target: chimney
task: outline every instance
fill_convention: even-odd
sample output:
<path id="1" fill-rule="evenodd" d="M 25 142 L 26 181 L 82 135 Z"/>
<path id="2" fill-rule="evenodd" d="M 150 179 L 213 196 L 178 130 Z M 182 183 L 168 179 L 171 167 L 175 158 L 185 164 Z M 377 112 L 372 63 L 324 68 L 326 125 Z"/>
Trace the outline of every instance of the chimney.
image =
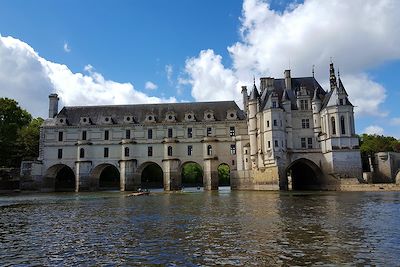
<path id="1" fill-rule="evenodd" d="M 248 97 L 247 90 L 247 86 L 243 86 L 240 88 L 242 88 L 241 92 L 243 97 L 243 109 L 246 114 L 247 112 Z"/>
<path id="2" fill-rule="evenodd" d="M 57 94 L 50 94 L 49 97 L 49 118 L 54 118 L 58 113 L 58 101 L 59 99 Z"/>
<path id="3" fill-rule="evenodd" d="M 287 90 L 291 90 L 292 88 L 291 83 L 291 79 L 290 70 L 285 70 L 284 73 L 285 81 L 285 85 Z"/>

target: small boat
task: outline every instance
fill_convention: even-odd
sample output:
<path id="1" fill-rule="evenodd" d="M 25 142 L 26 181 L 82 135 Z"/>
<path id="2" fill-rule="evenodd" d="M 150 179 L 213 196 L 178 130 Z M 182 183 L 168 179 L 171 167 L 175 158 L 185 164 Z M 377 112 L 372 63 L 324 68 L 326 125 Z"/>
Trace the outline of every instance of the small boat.
<path id="1" fill-rule="evenodd" d="M 133 196 L 137 196 L 148 195 L 151 193 L 148 191 L 142 191 L 140 192 L 135 192 L 127 195 L 128 197 Z"/>

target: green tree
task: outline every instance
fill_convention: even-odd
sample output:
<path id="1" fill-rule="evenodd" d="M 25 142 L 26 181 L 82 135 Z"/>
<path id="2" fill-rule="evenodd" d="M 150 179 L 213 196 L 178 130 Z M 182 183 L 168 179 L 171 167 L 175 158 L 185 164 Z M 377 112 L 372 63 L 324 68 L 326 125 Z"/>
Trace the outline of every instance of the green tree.
<path id="1" fill-rule="evenodd" d="M 393 137 L 380 135 L 373 135 L 363 134 L 360 139 L 361 146 L 360 147 L 361 152 L 365 155 L 372 155 L 375 153 L 379 152 L 390 151 L 399 152 L 400 145 L 400 141 Z"/>
<path id="2" fill-rule="evenodd" d="M 200 185 L 203 183 L 203 172 L 201 167 L 196 163 L 187 163 L 183 166 L 182 173 L 182 182 L 183 184 Z"/>
<path id="3" fill-rule="evenodd" d="M 18 133 L 17 144 L 18 150 L 18 158 L 22 160 L 32 160 L 38 157 L 39 153 L 40 127 L 44 120 L 41 117 L 33 119 L 27 126 L 21 128 Z"/>
<path id="4" fill-rule="evenodd" d="M 16 143 L 18 135 L 19 130 L 23 127 L 28 125 L 32 118 L 30 114 L 25 110 L 20 107 L 16 101 L 8 98 L 0 98 L 0 166 L 14 167 L 19 166 L 20 162 L 18 162 L 18 149 Z"/>
<path id="5" fill-rule="evenodd" d="M 230 169 L 228 165 L 226 164 L 220 164 L 218 168 L 218 176 L 219 184 L 222 185 L 229 185 L 230 183 Z"/>

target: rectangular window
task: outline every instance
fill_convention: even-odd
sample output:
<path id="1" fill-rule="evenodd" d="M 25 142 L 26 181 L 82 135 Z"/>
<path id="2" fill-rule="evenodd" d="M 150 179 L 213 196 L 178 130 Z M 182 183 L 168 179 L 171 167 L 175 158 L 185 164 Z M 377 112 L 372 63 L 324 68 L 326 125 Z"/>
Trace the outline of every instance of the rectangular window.
<path id="1" fill-rule="evenodd" d="M 109 131 L 107 130 L 105 130 L 104 135 L 104 140 L 109 140 Z"/>
<path id="2" fill-rule="evenodd" d="M 193 152 L 193 146 L 192 145 L 188 145 L 187 150 L 188 157 L 189 156 L 191 156 Z"/>
<path id="3" fill-rule="evenodd" d="M 304 148 L 305 150 L 306 146 L 306 138 L 301 138 L 301 148 Z"/>
<path id="4" fill-rule="evenodd" d="M 191 128 L 187 128 L 187 136 L 188 138 L 192 138 L 193 136 L 193 129 Z"/>
<path id="5" fill-rule="evenodd" d="M 168 138 L 172 138 L 173 136 L 173 129 L 172 128 L 168 128 Z"/>
<path id="6" fill-rule="evenodd" d="M 130 151 L 128 147 L 125 147 L 124 152 L 125 157 L 129 157 Z"/>
<path id="7" fill-rule="evenodd" d="M 273 120 L 273 124 L 274 126 L 278 126 L 277 121 L 278 120 Z"/>
<path id="8" fill-rule="evenodd" d="M 152 129 L 148 129 L 148 139 L 152 139 L 153 137 L 153 133 Z"/>
<path id="9" fill-rule="evenodd" d="M 104 149 L 104 157 L 107 158 L 108 158 L 109 154 L 109 150 L 106 146 Z"/>
<path id="10" fill-rule="evenodd" d="M 235 160 L 232 160 L 232 164 L 234 167 L 235 163 Z"/>
<path id="11" fill-rule="evenodd" d="M 86 131 L 82 131 L 82 140 L 86 140 L 87 138 L 87 132 Z"/>
<path id="12" fill-rule="evenodd" d="M 62 157 L 62 153 L 63 155 L 62 151 L 63 153 L 62 149 L 58 149 L 58 159 L 61 159 Z"/>
<path id="13" fill-rule="evenodd" d="M 309 119 L 302 119 L 302 128 L 306 129 L 304 128 L 310 128 L 310 124 Z"/>
<path id="14" fill-rule="evenodd" d="M 211 136 L 212 132 L 212 128 L 211 127 L 207 127 L 207 136 Z"/>
<path id="15" fill-rule="evenodd" d="M 275 146 L 276 147 L 280 146 L 279 145 L 278 140 L 274 140 Z"/>
<path id="16" fill-rule="evenodd" d="M 271 146 L 271 142 L 269 141 L 268 141 L 268 148 L 272 147 Z"/>
<path id="17" fill-rule="evenodd" d="M 235 136 L 235 127 L 230 127 L 230 136 Z"/>
<path id="18" fill-rule="evenodd" d="M 58 141 L 63 141 L 63 132 L 59 132 L 58 135 Z"/>
<path id="19" fill-rule="evenodd" d="M 272 107 L 275 108 L 277 107 L 277 105 L 276 101 L 273 101 L 272 103 Z"/>
<path id="20" fill-rule="evenodd" d="M 150 145 L 150 147 L 148 147 L 148 155 L 149 157 L 153 156 L 153 149 Z"/>
<path id="21" fill-rule="evenodd" d="M 270 127 L 270 121 L 268 119 L 267 123 L 267 127 Z"/>
<path id="22" fill-rule="evenodd" d="M 130 139 L 131 137 L 131 133 L 130 129 L 126 129 L 126 139 Z"/>
<path id="23" fill-rule="evenodd" d="M 339 104 L 342 105 L 343 105 L 343 99 L 339 99 Z"/>
<path id="24" fill-rule="evenodd" d="M 309 150 L 310 149 L 314 148 L 313 147 L 313 143 L 312 138 L 308 138 L 307 141 Z"/>
<path id="25" fill-rule="evenodd" d="M 300 109 L 303 110 L 308 110 L 308 100 L 300 100 Z"/>
<path id="26" fill-rule="evenodd" d="M 231 144 L 230 147 L 230 154 L 232 155 L 236 155 L 236 145 L 235 144 Z"/>

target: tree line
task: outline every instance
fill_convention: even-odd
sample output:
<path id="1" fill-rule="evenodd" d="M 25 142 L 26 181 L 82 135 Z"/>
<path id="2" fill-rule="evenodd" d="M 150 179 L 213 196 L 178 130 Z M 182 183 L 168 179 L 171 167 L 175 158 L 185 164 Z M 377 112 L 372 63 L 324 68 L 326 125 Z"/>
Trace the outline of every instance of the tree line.
<path id="1" fill-rule="evenodd" d="M 39 138 L 40 126 L 43 122 L 43 118 L 32 118 L 32 115 L 24 109 L 20 107 L 17 101 L 7 98 L 0 98 L 0 167 L 19 167 L 22 160 L 32 160 L 38 158 L 39 148 Z"/>
<path id="2" fill-rule="evenodd" d="M 44 120 L 41 117 L 33 118 L 29 112 L 19 106 L 18 102 L 12 99 L 6 98 L 0 98 L 0 167 L 19 167 L 22 160 L 33 160 L 37 158 L 39 153 L 39 143 L 40 127 Z M 374 153 L 386 151 L 400 152 L 400 140 L 390 136 L 363 134 L 359 135 L 361 152 L 364 157 L 373 156 Z M 222 170 L 220 175 L 223 177 L 227 176 L 225 170 Z M 196 173 L 199 171 L 190 170 Z M 193 176 L 191 179 L 195 179 Z"/>

